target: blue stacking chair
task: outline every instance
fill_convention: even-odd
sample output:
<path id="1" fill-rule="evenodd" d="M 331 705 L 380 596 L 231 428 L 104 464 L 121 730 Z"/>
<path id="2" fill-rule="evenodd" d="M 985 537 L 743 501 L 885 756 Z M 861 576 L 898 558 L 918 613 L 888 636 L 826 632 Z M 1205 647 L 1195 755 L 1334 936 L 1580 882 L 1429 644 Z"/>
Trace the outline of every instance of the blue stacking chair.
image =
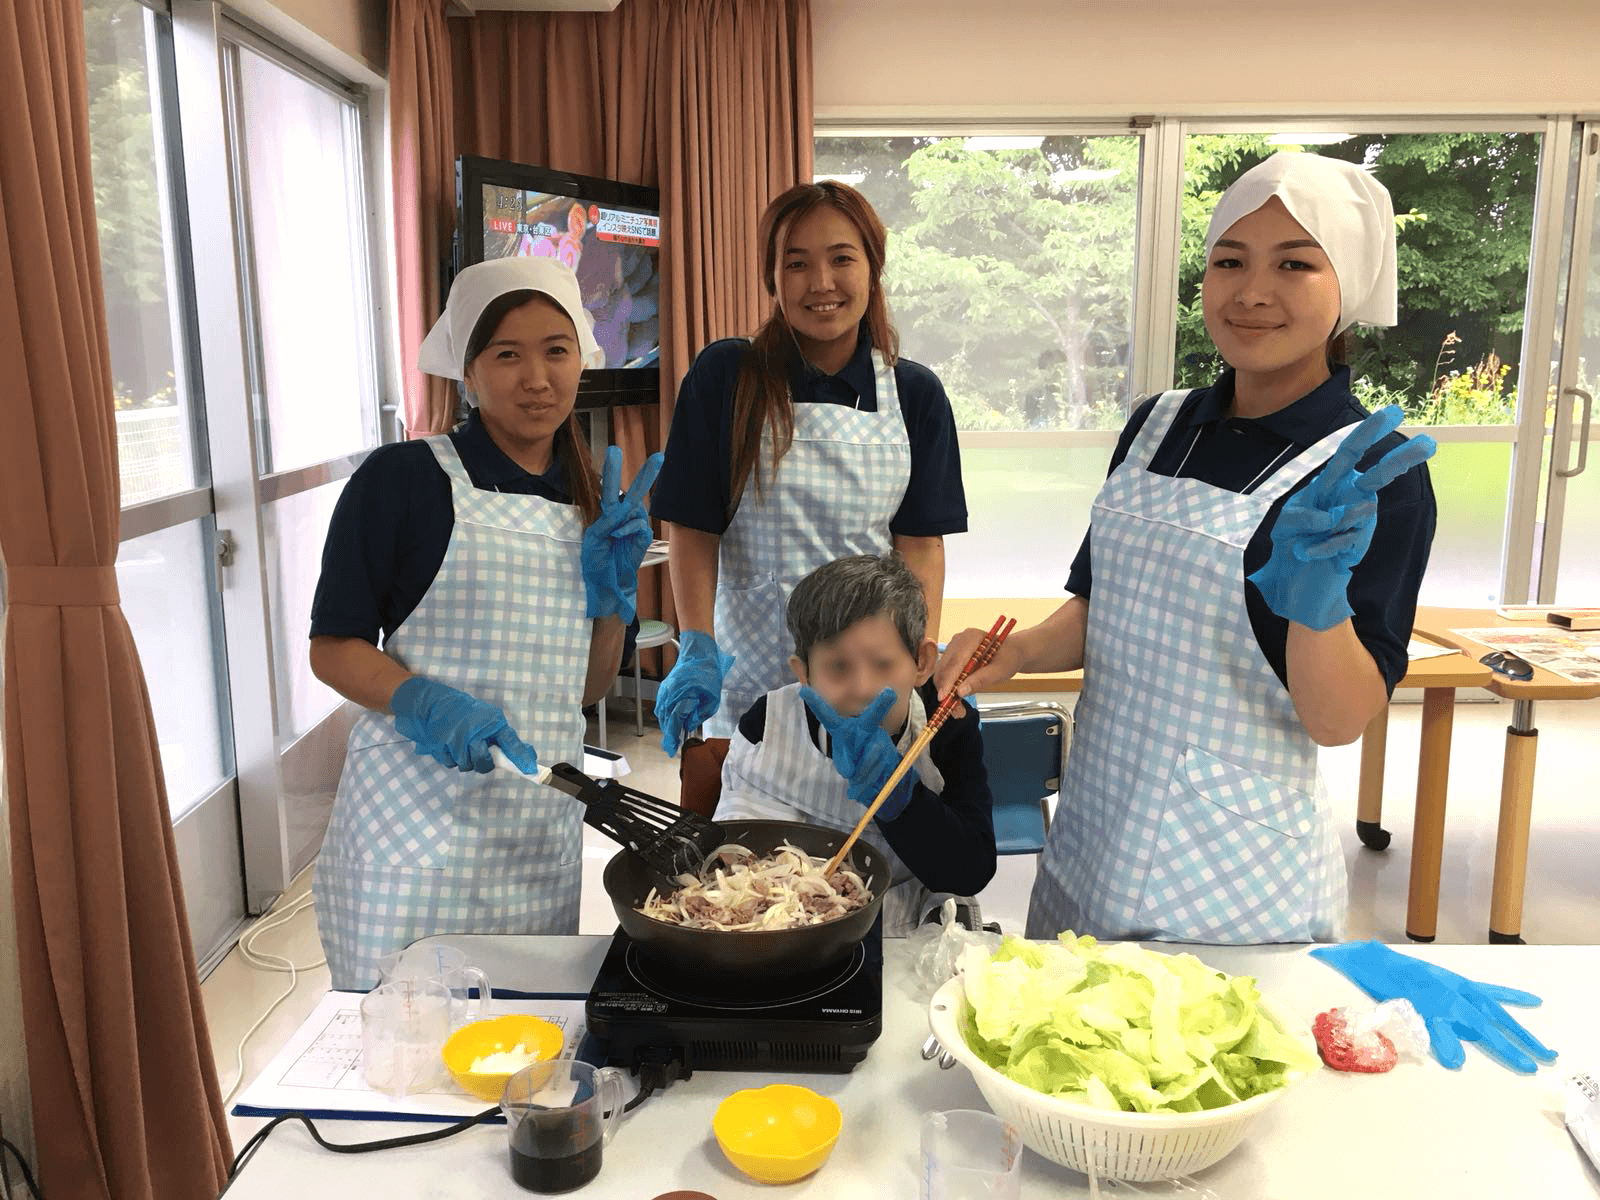
<path id="1" fill-rule="evenodd" d="M 998 855 L 1038 853 L 1043 848 L 1050 820 L 1049 799 L 1060 791 L 1071 739 L 1072 715 L 1066 707 L 1054 701 L 1022 701 L 980 707 L 980 726 L 984 743 L 984 762 L 993 799 L 993 815 Z"/>

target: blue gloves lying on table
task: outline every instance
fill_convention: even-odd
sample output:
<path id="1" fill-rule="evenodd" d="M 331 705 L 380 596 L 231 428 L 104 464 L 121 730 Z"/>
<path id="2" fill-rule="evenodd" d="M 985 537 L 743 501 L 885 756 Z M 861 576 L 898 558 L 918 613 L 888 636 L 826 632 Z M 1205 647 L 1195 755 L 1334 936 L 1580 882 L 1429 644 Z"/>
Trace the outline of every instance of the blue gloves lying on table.
<path id="1" fill-rule="evenodd" d="M 702 725 L 718 711 L 723 683 L 736 657 L 720 651 L 712 634 L 687 629 L 680 635 L 678 660 L 657 689 L 655 713 L 662 732 L 662 747 L 669 757 L 676 757 L 686 735 Z"/>
<path id="2" fill-rule="evenodd" d="M 632 623 L 636 615 L 637 584 L 639 567 L 653 537 L 648 514 L 643 503 L 661 467 L 664 455 L 657 453 L 646 460 L 626 492 L 620 499 L 621 449 L 613 445 L 607 449 L 600 488 L 601 515 L 584 531 L 580 555 L 589 619 L 619 615 L 624 624 Z"/>
<path id="3" fill-rule="evenodd" d="M 1433 456 L 1437 447 L 1432 438 L 1419 434 L 1389 452 L 1366 472 L 1355 470 L 1364 453 L 1398 427 L 1404 414 L 1399 406 L 1392 405 L 1368 415 L 1340 445 L 1314 480 L 1287 499 L 1271 531 L 1273 547 L 1268 563 L 1247 578 L 1258 587 L 1271 610 L 1279 616 L 1319 631 L 1329 629 L 1353 615 L 1346 596 L 1353 569 L 1367 553 L 1375 528 L 1378 508 L 1376 495 L 1386 484 Z"/>
<path id="4" fill-rule="evenodd" d="M 418 752 L 430 756 L 444 766 L 467 772 L 489 773 L 495 767 L 489 748 L 491 744 L 499 745 L 513 764 L 527 776 L 538 772 L 537 753 L 515 733 L 501 709 L 481 701 L 454 687 L 420 676 L 414 676 L 397 687 L 389 702 L 399 732 L 414 743 Z"/>
<path id="5" fill-rule="evenodd" d="M 1503 1005 L 1538 1006 L 1541 998 L 1528 992 L 1473 981 L 1451 971 L 1395 951 L 1374 941 L 1314 947 L 1309 953 L 1338 970 L 1375 1000 L 1406 999 L 1417 1009 L 1427 1027 L 1434 1056 L 1446 1068 L 1459 1068 L 1465 1059 L 1462 1041 L 1475 1042 L 1490 1056 L 1516 1072 L 1534 1073 L 1538 1061 L 1551 1062 L 1557 1057 L 1505 1011 Z"/>
<path id="6" fill-rule="evenodd" d="M 800 697 L 829 734 L 831 758 L 836 769 L 847 781 L 847 796 L 864 808 L 870 807 L 902 756 L 881 722 L 897 698 L 895 690 L 886 688 L 858 717 L 842 717 L 808 685 L 800 689 Z M 908 770 L 878 810 L 875 819 L 892 820 L 899 816 L 910 800 L 915 784 L 915 774 Z"/>

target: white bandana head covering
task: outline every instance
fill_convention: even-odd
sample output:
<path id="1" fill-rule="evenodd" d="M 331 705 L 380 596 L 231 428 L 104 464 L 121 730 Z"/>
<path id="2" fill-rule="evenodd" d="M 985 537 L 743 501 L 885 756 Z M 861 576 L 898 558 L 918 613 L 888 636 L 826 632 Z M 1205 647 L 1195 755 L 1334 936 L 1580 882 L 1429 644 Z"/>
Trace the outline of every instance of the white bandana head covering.
<path id="1" fill-rule="evenodd" d="M 1208 260 L 1215 243 L 1237 222 L 1276 196 L 1326 253 L 1341 289 L 1341 313 L 1337 333 L 1356 323 L 1391 327 L 1397 320 L 1396 233 L 1391 195 L 1368 171 L 1351 162 L 1303 152 L 1279 152 L 1243 174 L 1220 198 L 1207 231 L 1204 249 Z"/>
<path id="2" fill-rule="evenodd" d="M 458 380 L 464 379 L 465 353 L 474 328 L 490 303 L 511 291 L 530 290 L 547 296 L 565 311 L 575 326 L 583 368 L 603 366 L 606 356 L 594 337 L 591 319 L 584 307 L 574 271 L 553 259 L 544 257 L 509 257 L 470 265 L 459 273 L 452 284 L 445 309 L 420 346 L 417 368 L 430 374 Z"/>

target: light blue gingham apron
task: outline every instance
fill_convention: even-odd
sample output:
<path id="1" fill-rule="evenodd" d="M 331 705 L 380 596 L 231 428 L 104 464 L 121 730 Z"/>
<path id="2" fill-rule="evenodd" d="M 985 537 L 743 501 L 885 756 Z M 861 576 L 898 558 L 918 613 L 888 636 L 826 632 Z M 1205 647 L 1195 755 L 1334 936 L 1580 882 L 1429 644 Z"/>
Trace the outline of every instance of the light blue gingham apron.
<path id="1" fill-rule="evenodd" d="M 845 779 L 838 773 L 827 751 L 812 740 L 797 682 L 767 694 L 766 718 L 762 742 L 753 745 L 740 736 L 733 739 L 723 767 L 721 796 L 713 818 L 718 821 L 749 819 L 799 821 L 850 832 L 865 810 L 847 795 Z M 888 845 L 873 822 L 858 841 L 869 843 L 889 863 L 892 881 L 882 907 L 883 935 L 905 936 L 941 905 L 947 893 L 930 893 Z M 921 697 L 914 691 L 910 694 L 908 721 L 897 747 L 904 754 L 927 721 Z M 919 780 L 933 793 L 942 795 L 944 780 L 925 749 L 912 766 Z M 826 748 L 828 735 L 824 729 L 819 733 Z"/>
<path id="2" fill-rule="evenodd" d="M 1323 464 L 1350 430 L 1332 433 L 1276 471 L 1254 493 L 1237 494 L 1191 478 L 1169 478 L 1147 469 L 1187 392 L 1163 394 L 1122 463 L 1108 478 L 1094 504 L 1091 528 L 1094 582 L 1085 649 L 1085 676 L 1066 779 L 1031 896 L 1027 935 L 1049 939 L 1065 928 L 1103 938 L 1243 944 L 1336 939 L 1346 907 L 1346 875 L 1317 766 L 1317 749 L 1295 712 L 1289 693 L 1262 655 L 1247 614 L 1243 564 L 1244 549 L 1278 497 Z"/>
<path id="3" fill-rule="evenodd" d="M 577 933 L 581 879 L 582 807 L 571 798 L 509 770 L 464 774 L 420 753 L 397 730 L 392 715 L 368 710 L 359 717 L 349 737 L 347 760 L 315 872 L 319 923 L 334 989 L 368 989 L 378 981 L 377 959 L 426 935 L 450 932 L 541 934 Z M 386 643 L 383 651 L 414 673 L 446 683 L 500 708 L 543 763 L 581 762 L 583 727 L 581 704 L 591 633 L 580 570 L 581 516 L 577 508 L 535 496 L 484 491 L 473 486 L 448 436 L 427 439 L 451 483 L 455 522 L 444 560 L 427 594 Z"/>
<path id="4" fill-rule="evenodd" d="M 886 554 L 893 546 L 889 525 L 904 496 L 911 474 L 910 445 L 891 365 L 874 350 L 876 413 L 829 403 L 796 403 L 794 438 L 774 477 L 767 472 L 759 495 L 752 479 L 720 544 L 714 624 L 719 648 L 737 657 L 724 682 L 719 711 L 705 725 L 705 736 L 731 738 L 738 722 L 754 701 L 792 678 L 787 663 L 794 647 L 786 626 L 787 599 L 800 578 L 828 562 L 853 554 Z M 770 464 L 770 431 L 764 432 L 760 460 Z"/>

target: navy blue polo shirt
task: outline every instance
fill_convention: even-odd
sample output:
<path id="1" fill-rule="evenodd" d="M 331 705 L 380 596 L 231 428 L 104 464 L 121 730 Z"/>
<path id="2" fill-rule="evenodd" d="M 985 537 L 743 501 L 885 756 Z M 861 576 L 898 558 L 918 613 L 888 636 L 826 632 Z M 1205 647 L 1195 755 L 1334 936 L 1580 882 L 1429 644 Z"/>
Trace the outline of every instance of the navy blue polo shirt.
<path id="1" fill-rule="evenodd" d="M 715 341 L 698 354 L 680 386 L 665 450 L 665 461 L 656 482 L 651 509 L 653 517 L 719 536 L 726 531 L 731 487 L 733 406 L 739 371 L 751 344 L 743 338 Z M 927 538 L 966 531 L 967 516 L 955 423 L 950 404 L 936 375 L 926 367 L 901 357 L 892 368 L 911 450 L 911 472 L 906 492 L 889 525 L 892 535 Z M 829 375 L 797 357 L 789 388 L 795 403 L 831 403 L 877 412 L 871 340 L 863 325 L 853 357 L 837 374 Z"/>
<path id="2" fill-rule="evenodd" d="M 1234 371 L 1227 368 L 1211 387 L 1191 391 L 1148 465 L 1151 472 L 1171 477 L 1195 478 L 1232 492 L 1245 492 L 1266 469 L 1288 461 L 1335 430 L 1358 423 L 1368 415 L 1351 394 L 1349 367 L 1339 367 L 1322 385 L 1289 406 L 1257 419 L 1229 416 L 1234 396 Z M 1355 632 L 1374 659 L 1391 692 L 1407 670 L 1407 649 L 1418 595 L 1436 526 L 1436 505 L 1426 464 L 1400 475 L 1378 493 L 1377 525 L 1368 552 L 1354 569 L 1347 593 Z M 1273 613 L 1254 584 L 1244 587 L 1247 610 L 1258 644 L 1275 673 L 1287 686 L 1286 649 L 1288 621 Z M 1271 530 L 1285 501 L 1315 476 L 1301 480 L 1276 502 L 1246 547 L 1242 572 L 1247 576 L 1265 565 L 1271 553 Z M 1066 591 L 1089 598 L 1092 588 L 1090 535 L 1086 535 L 1069 573 Z M 1157 401 L 1154 396 L 1138 406 L 1119 437 L 1108 473 L 1121 463 Z M 1361 460 L 1358 469 L 1367 469 L 1405 439 L 1394 432 L 1374 445 Z"/>
<path id="3" fill-rule="evenodd" d="M 445 557 L 455 520 L 450 480 L 426 442 L 418 440 L 380 446 L 373 450 L 347 481 L 330 522 L 312 609 L 311 636 L 359 637 L 375 644 L 391 636 L 427 593 Z M 566 470 L 557 450 L 543 475 L 529 473 L 498 449 L 474 407 L 467 419 L 448 434 L 473 484 L 480 489 L 542 497 L 560 503 L 571 503 Z"/>

